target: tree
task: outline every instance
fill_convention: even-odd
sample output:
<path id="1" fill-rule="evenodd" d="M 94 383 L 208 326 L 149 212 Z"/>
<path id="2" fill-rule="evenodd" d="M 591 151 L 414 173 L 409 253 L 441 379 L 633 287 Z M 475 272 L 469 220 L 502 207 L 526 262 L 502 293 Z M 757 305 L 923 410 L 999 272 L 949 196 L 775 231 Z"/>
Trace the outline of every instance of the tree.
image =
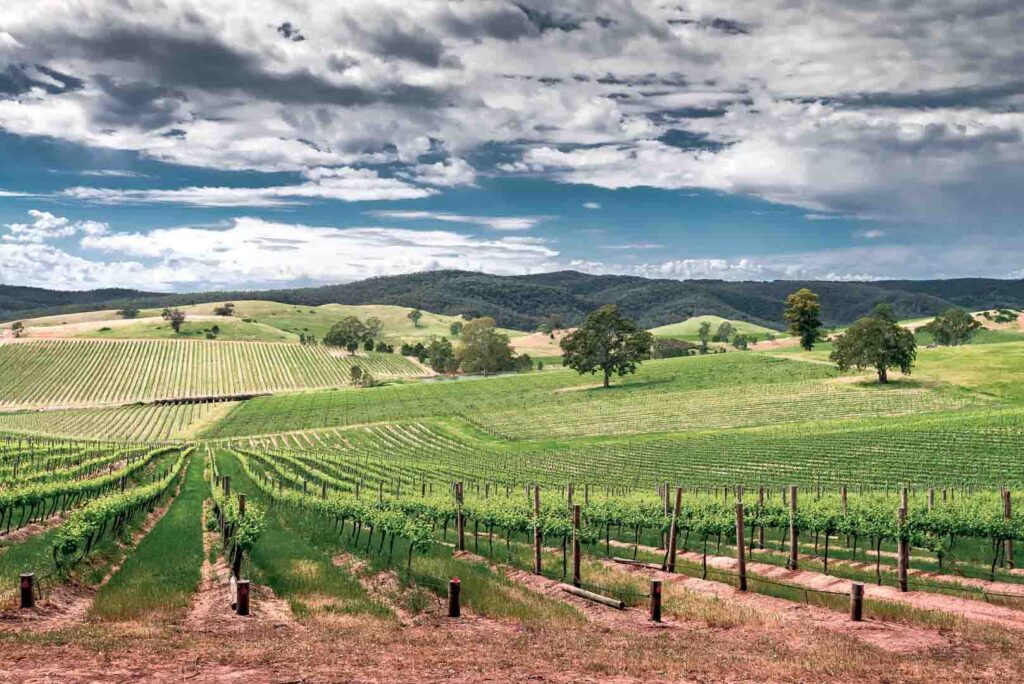
<path id="1" fill-rule="evenodd" d="M 682 357 L 691 355 L 694 350 L 698 349 L 698 345 L 687 341 L 673 338 L 656 338 L 653 343 L 651 354 L 651 358 L 657 359 Z"/>
<path id="2" fill-rule="evenodd" d="M 708 343 L 710 335 L 711 325 L 709 321 L 705 321 L 700 324 L 698 334 L 700 344 L 699 349 L 699 353 L 703 355 L 708 353 Z"/>
<path id="3" fill-rule="evenodd" d="M 854 366 L 859 369 L 874 368 L 880 383 L 888 383 L 888 368 L 897 368 L 905 374 L 910 374 L 912 365 L 916 357 L 916 346 L 912 332 L 890 321 L 878 318 L 866 317 L 858 320 L 836 339 L 830 358 L 842 371 Z"/>
<path id="4" fill-rule="evenodd" d="M 820 305 L 818 301 L 818 295 L 805 288 L 789 295 L 786 302 L 785 319 L 789 324 L 789 332 L 800 338 L 800 346 L 809 351 L 813 349 L 814 343 L 821 339 Z"/>
<path id="5" fill-rule="evenodd" d="M 23 322 L 17 321 L 11 324 L 11 329 L 12 333 L 15 338 L 19 338 L 23 336 L 25 329 Z"/>
<path id="6" fill-rule="evenodd" d="M 133 319 L 139 317 L 140 310 L 136 307 L 128 305 L 122 309 L 117 311 L 117 315 L 124 319 Z"/>
<path id="7" fill-rule="evenodd" d="M 368 317 L 365 322 L 366 334 L 369 340 L 375 340 L 383 334 L 384 324 L 380 319 L 376 317 Z"/>
<path id="8" fill-rule="evenodd" d="M 736 328 L 728 321 L 723 321 L 718 328 L 715 334 L 712 338 L 712 341 L 717 342 L 728 342 L 737 332 Z"/>
<path id="9" fill-rule="evenodd" d="M 186 319 L 186 314 L 179 309 L 175 308 L 176 309 L 165 308 L 160 316 L 164 319 L 168 321 L 176 334 L 180 332 L 182 326 Z"/>
<path id="10" fill-rule="evenodd" d="M 211 331 L 214 336 L 219 335 L 221 331 L 218 325 L 213 325 L 211 328 L 210 333 Z"/>
<path id="11" fill-rule="evenodd" d="M 969 342 L 976 330 L 982 327 L 980 323 L 965 310 L 958 308 L 951 308 L 938 315 L 922 329 L 931 334 L 936 344 L 947 346 L 958 346 Z"/>
<path id="12" fill-rule="evenodd" d="M 868 316 L 894 323 L 898 320 L 893 306 L 887 302 L 877 302 Z"/>
<path id="13" fill-rule="evenodd" d="M 350 369 L 350 379 L 352 384 L 359 385 L 363 377 L 363 369 L 358 365 L 353 365 Z"/>
<path id="14" fill-rule="evenodd" d="M 460 321 L 453 321 L 450 326 L 450 332 L 453 337 L 458 337 L 462 330 L 464 324 Z"/>
<path id="15" fill-rule="evenodd" d="M 435 372 L 452 374 L 457 370 L 458 366 L 456 362 L 455 352 L 451 343 L 447 338 L 442 337 L 440 338 L 432 338 L 427 347 L 427 354 L 429 358 L 429 365 Z"/>
<path id="16" fill-rule="evenodd" d="M 497 331 L 494 319 L 490 317 L 480 317 L 467 322 L 462 328 L 460 344 L 456 354 L 460 367 L 464 372 L 487 374 L 511 369 L 512 365 L 513 351 L 510 345 L 508 336 Z"/>
<path id="17" fill-rule="evenodd" d="M 584 323 L 574 331 L 563 338 L 560 344 L 563 354 L 563 365 L 574 369 L 581 374 L 601 371 L 603 375 L 603 386 L 608 388 L 612 373 L 620 376 L 635 372 L 637 366 L 649 353 L 654 340 L 652 334 L 641 329 L 631 320 L 621 315 L 616 305 L 607 305 L 588 315 Z"/>
<path id="18" fill-rule="evenodd" d="M 355 316 L 348 316 L 332 326 L 324 338 L 324 344 L 345 348 L 355 345 L 353 351 L 368 338 L 368 331 L 366 325 Z"/>
<path id="19" fill-rule="evenodd" d="M 748 338 L 742 334 L 738 334 L 732 339 L 732 344 L 736 349 L 745 350 L 748 348 Z"/>
<path id="20" fill-rule="evenodd" d="M 234 303 L 228 302 L 214 308 L 213 311 L 215 315 L 224 317 L 233 316 L 235 307 Z"/>
<path id="21" fill-rule="evenodd" d="M 412 321 L 414 327 L 419 327 L 419 322 L 423 315 L 419 308 L 415 308 L 407 314 L 407 318 Z"/>

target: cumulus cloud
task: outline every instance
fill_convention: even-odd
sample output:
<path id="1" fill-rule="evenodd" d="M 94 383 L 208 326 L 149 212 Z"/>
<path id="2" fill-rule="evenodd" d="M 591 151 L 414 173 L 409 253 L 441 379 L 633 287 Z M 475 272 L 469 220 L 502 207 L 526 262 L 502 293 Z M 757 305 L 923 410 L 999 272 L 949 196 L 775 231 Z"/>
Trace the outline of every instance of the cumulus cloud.
<path id="1" fill-rule="evenodd" d="M 481 239 L 450 231 L 434 230 L 419 231 L 384 227 L 337 228 L 270 222 L 256 218 L 236 218 L 226 227 L 185 227 L 158 229 L 142 233 L 113 233 L 84 236 L 81 247 L 120 260 L 157 264 L 154 286 L 164 288 L 199 283 L 212 286 L 235 287 L 294 282 L 330 283 L 423 270 L 454 268 L 504 273 L 521 273 L 552 268 L 558 253 L 541 240 L 518 238 Z"/>
<path id="2" fill-rule="evenodd" d="M 65 217 L 59 217 L 45 211 L 31 210 L 27 213 L 33 219 L 31 223 L 11 223 L 4 226 L 8 233 L 1 237 L 5 242 L 39 243 L 57 239 L 70 237 L 79 234 L 91 237 L 99 236 L 105 234 L 110 227 L 105 223 L 90 220 L 73 222 Z"/>

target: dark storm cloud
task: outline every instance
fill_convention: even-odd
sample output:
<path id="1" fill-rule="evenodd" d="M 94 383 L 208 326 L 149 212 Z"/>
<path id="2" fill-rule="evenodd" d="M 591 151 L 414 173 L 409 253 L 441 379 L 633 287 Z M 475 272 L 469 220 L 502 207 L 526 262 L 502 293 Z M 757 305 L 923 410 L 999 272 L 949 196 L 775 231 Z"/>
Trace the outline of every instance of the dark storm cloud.
<path id="1" fill-rule="evenodd" d="M 40 65 L 23 65 L 9 64 L 0 73 L 0 94 L 13 95 L 20 95 L 29 91 L 34 88 L 40 88 L 51 94 L 57 94 L 82 89 L 83 81 L 77 78 Z M 56 81 L 60 85 L 55 85 L 52 81 Z"/>
<path id="2" fill-rule="evenodd" d="M 435 107 L 444 103 L 447 94 L 436 89 L 401 83 L 384 83 L 372 88 L 332 83 L 304 69 L 282 74 L 269 72 L 262 68 L 258 57 L 231 48 L 212 37 L 201 38 L 174 35 L 142 29 L 134 30 L 120 28 L 99 36 L 89 36 L 71 42 L 69 49 L 77 49 L 93 60 L 119 60 L 144 66 L 153 81 L 171 88 L 195 88 L 206 91 L 244 93 L 256 98 L 294 104 L 328 104 L 344 106 L 362 106 L 379 103 L 421 107 Z"/>
<path id="3" fill-rule="evenodd" d="M 450 13 L 444 14 L 440 21 L 441 25 L 449 34 L 459 38 L 477 40 L 488 37 L 506 41 L 513 41 L 530 34 L 536 30 L 523 11 L 513 6 L 488 8 L 488 10 L 469 17 L 465 17 Z"/>
<path id="4" fill-rule="evenodd" d="M 555 30 L 567 32 L 578 31 L 582 26 L 582 19 L 566 14 L 557 14 L 536 8 L 523 3 L 515 3 L 525 16 L 527 20 L 541 32 Z"/>
<path id="5" fill-rule="evenodd" d="M 902 92 L 865 93 L 833 98 L 828 101 L 836 104 L 863 107 L 934 108 L 961 107 L 985 107 L 999 104 L 1006 99 L 1024 95 L 1024 79 L 1016 79 L 1003 83 L 997 84 Z"/>
<path id="6" fill-rule="evenodd" d="M 183 116 L 182 105 L 186 98 L 182 92 L 143 82 L 122 82 L 105 75 L 98 75 L 92 78 L 106 96 L 103 103 L 97 114 L 97 121 L 107 126 L 128 126 L 146 130 L 162 128 L 181 120 Z"/>

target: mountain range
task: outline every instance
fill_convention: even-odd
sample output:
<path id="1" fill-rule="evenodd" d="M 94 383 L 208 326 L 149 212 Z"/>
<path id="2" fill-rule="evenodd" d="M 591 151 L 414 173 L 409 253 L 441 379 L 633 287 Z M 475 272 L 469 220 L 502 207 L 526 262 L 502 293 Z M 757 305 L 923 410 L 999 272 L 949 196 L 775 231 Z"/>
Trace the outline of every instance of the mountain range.
<path id="1" fill-rule="evenodd" d="M 901 319 L 933 315 L 953 306 L 974 310 L 1004 307 L 1024 310 L 1024 281 L 974 278 L 945 280 L 848 282 L 828 281 L 744 281 L 651 279 L 632 276 L 596 275 L 567 271 L 517 276 L 499 276 L 476 272 L 447 270 L 380 277 L 350 283 L 317 287 L 251 291 L 217 291 L 170 294 L 123 289 L 104 289 L 85 291 L 59 291 L 0 284 L 0 319 L 6 321 L 46 315 L 124 307 L 130 304 L 141 308 L 182 305 L 214 301 L 257 299 L 313 306 L 329 303 L 401 305 L 443 314 L 489 315 L 504 327 L 532 330 L 550 315 L 558 316 L 565 325 L 577 323 L 590 311 L 604 304 L 614 304 L 645 327 L 663 326 L 695 315 L 712 314 L 781 329 L 785 296 L 805 286 L 820 295 L 823 322 L 828 326 L 844 325 L 869 312 L 879 301 L 891 304 Z"/>

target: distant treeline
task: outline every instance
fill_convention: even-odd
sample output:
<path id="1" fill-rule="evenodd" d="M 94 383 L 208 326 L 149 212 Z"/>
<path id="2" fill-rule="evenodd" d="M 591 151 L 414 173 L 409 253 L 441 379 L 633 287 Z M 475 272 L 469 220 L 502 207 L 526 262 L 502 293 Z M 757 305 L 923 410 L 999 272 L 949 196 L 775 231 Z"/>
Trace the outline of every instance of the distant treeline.
<path id="1" fill-rule="evenodd" d="M 0 285 L 0 319 L 5 321 L 47 315 L 132 306 L 143 308 L 177 306 L 214 301 L 256 299 L 311 306 L 329 303 L 400 305 L 448 315 L 492 316 L 500 326 L 532 331 L 553 315 L 566 327 L 580 322 L 587 313 L 605 304 L 617 304 L 622 312 L 647 328 L 676 322 L 695 315 L 711 314 L 781 329 L 783 303 L 787 295 L 804 286 L 819 294 L 825 326 L 846 325 L 867 314 L 878 302 L 890 303 L 899 319 L 930 316 L 954 306 L 972 310 L 999 308 L 1024 309 L 1024 280 L 966 279 L 915 281 L 842 282 L 812 281 L 731 282 L 714 280 L 658 280 L 627 276 L 598 276 L 569 271 L 520 276 L 499 276 L 463 271 L 436 271 L 376 278 L 346 284 L 276 290 L 164 294 L 121 289 L 68 292 Z"/>

